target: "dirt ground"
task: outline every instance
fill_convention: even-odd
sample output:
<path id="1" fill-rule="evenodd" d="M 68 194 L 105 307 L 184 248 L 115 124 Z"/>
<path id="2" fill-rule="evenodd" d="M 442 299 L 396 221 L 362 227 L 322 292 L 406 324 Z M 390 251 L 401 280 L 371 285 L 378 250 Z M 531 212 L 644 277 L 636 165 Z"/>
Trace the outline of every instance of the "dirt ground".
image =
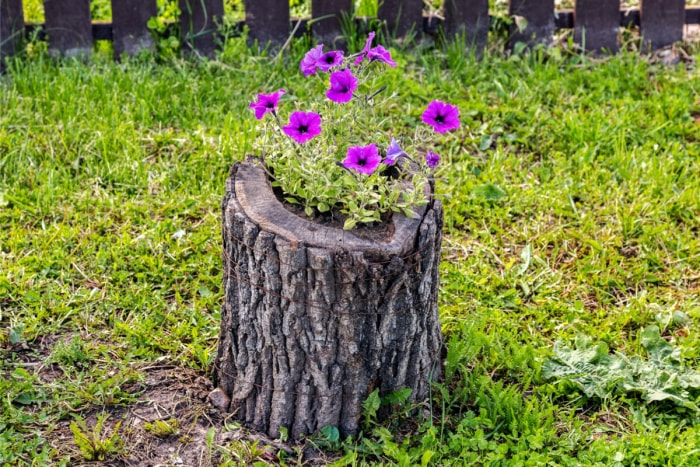
<path id="1" fill-rule="evenodd" d="M 75 436 L 70 426 L 74 418 L 66 415 L 42 435 L 56 452 L 56 459 L 70 458 L 69 466 L 159 467 L 163 466 L 202 467 L 225 465 L 250 465 L 254 462 L 261 462 L 266 465 L 281 465 L 280 458 L 285 458 L 285 465 L 325 465 L 336 456 L 316 450 L 311 442 L 292 444 L 269 439 L 263 434 L 252 432 L 240 426 L 213 404 L 209 396 L 214 388 L 207 374 L 161 361 L 147 365 L 136 366 L 132 369 L 139 375 L 138 381 L 127 384 L 120 388 L 134 399 L 127 405 L 93 406 L 85 410 L 67 409 L 85 421 L 85 432 L 91 434 L 100 417 L 105 420 L 99 438 L 108 439 L 116 430 L 122 445 L 102 461 L 87 461 L 76 443 Z M 50 352 L 58 340 L 70 341 L 72 335 L 46 336 L 33 343 L 23 343 L 7 350 L 18 356 L 22 366 L 29 371 L 33 370 L 47 386 L 65 376 L 59 365 L 49 361 Z"/>
<path id="2" fill-rule="evenodd" d="M 102 432 L 107 436 L 112 433 L 117 422 L 122 422 L 118 432 L 123 442 L 124 454 L 101 463 L 102 465 L 125 466 L 199 466 L 218 465 L 222 457 L 217 451 L 207 445 L 207 432 L 213 428 L 213 444 L 224 444 L 233 433 L 223 433 L 223 416 L 206 402 L 211 383 L 206 378 L 191 370 L 164 365 L 143 368 L 144 380 L 130 388 L 128 392 L 139 393 L 137 402 L 125 407 L 110 407 L 81 414 L 89 428 L 95 427 L 98 415 L 109 414 Z M 51 445 L 62 455 L 69 455 L 77 461 L 74 465 L 90 465 L 79 461 L 82 457 L 69 426 L 71 420 L 62 420 L 49 437 Z M 147 423 L 153 424 L 158 420 L 168 422 L 174 433 L 157 435 L 145 429 Z"/>
<path id="3" fill-rule="evenodd" d="M 308 446 L 301 445 L 295 446 L 268 439 L 264 435 L 248 431 L 238 426 L 210 403 L 208 396 L 213 387 L 211 383 L 204 375 L 189 369 L 166 365 L 156 365 L 139 369 L 146 377 L 128 390 L 138 394 L 138 401 L 125 407 L 114 406 L 80 413 L 89 428 L 95 427 L 98 415 L 110 414 L 104 424 L 103 434 L 108 435 L 112 433 L 117 423 L 121 422 L 118 432 L 123 443 L 122 453 L 100 462 L 86 462 L 76 444 L 70 426 L 70 419 L 61 420 L 48 437 L 52 446 L 63 456 L 68 455 L 72 458 L 71 466 L 97 465 L 127 467 L 191 466 L 196 467 L 218 466 L 224 461 L 228 461 L 227 465 L 248 465 L 255 461 L 271 465 L 279 465 L 279 453 L 284 450 L 287 465 L 325 465 L 328 459 Z M 172 433 L 156 433 L 147 427 L 157 421 L 165 422 L 174 429 Z"/>

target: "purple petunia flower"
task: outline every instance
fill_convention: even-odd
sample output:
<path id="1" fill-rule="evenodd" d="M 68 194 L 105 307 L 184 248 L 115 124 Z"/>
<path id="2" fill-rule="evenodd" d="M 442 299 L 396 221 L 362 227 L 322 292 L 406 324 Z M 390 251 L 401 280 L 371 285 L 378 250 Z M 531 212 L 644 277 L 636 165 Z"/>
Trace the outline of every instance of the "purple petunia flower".
<path id="1" fill-rule="evenodd" d="M 432 151 L 428 151 L 426 155 L 425 156 L 425 160 L 428 167 L 432 169 L 433 168 L 437 166 L 440 160 L 440 156 Z"/>
<path id="2" fill-rule="evenodd" d="M 456 106 L 435 100 L 430 103 L 422 115 L 422 121 L 427 124 L 432 125 L 435 131 L 439 133 L 444 133 L 450 130 L 460 127 L 459 110 Z"/>
<path id="3" fill-rule="evenodd" d="M 284 132 L 298 143 L 302 144 L 310 140 L 314 137 L 321 133 L 321 119 L 319 114 L 312 112 L 305 112 L 295 111 L 290 115 L 289 124 L 282 128 Z"/>
<path id="4" fill-rule="evenodd" d="M 387 49 L 380 45 L 372 48 L 371 45 L 372 41 L 375 36 L 375 32 L 370 32 L 367 39 L 364 47 L 354 62 L 355 66 L 359 65 L 366 57 L 371 61 L 381 61 L 393 67 L 397 66 L 396 62 L 391 57 L 390 53 Z"/>
<path id="5" fill-rule="evenodd" d="M 305 77 L 316 73 L 318 67 L 318 63 L 319 59 L 323 56 L 323 44 L 320 44 L 306 53 L 305 56 L 300 63 L 300 68 Z"/>
<path id="6" fill-rule="evenodd" d="M 401 157 L 409 157 L 400 147 L 397 141 L 392 137 L 389 147 L 387 149 L 386 157 L 383 162 L 386 165 L 392 165 Z"/>
<path id="7" fill-rule="evenodd" d="M 355 66 L 359 65 L 365 57 L 366 55 L 369 51 L 371 47 L 371 44 L 375 36 L 375 32 L 373 31 L 368 34 L 365 45 L 361 52 L 359 54 L 354 63 Z"/>
<path id="8" fill-rule="evenodd" d="M 345 69 L 345 70 L 333 72 L 330 76 L 330 80 L 331 88 L 326 92 L 326 96 L 331 100 L 337 103 L 345 103 L 350 101 L 354 91 L 358 86 L 358 81 L 356 77 L 354 77 L 349 69 Z"/>
<path id="9" fill-rule="evenodd" d="M 271 94 L 258 94 L 258 100 L 249 104 L 250 108 L 254 109 L 255 116 L 259 121 L 267 113 L 274 113 L 278 106 L 280 97 L 287 91 L 281 89 L 276 92 Z"/>
<path id="10" fill-rule="evenodd" d="M 379 156 L 377 146 L 373 143 L 367 146 L 356 146 L 348 148 L 346 157 L 343 161 L 343 166 L 349 169 L 353 169 L 365 174 L 369 175 L 373 173 L 381 161 L 381 157 Z"/>
<path id="11" fill-rule="evenodd" d="M 394 61 L 392 59 L 389 51 L 384 48 L 384 47 L 380 45 L 371 49 L 367 53 L 367 58 L 371 61 L 380 61 L 386 63 L 392 67 L 396 67 L 397 63 Z"/>
<path id="12" fill-rule="evenodd" d="M 336 51 L 331 51 L 324 54 L 319 57 L 316 64 L 317 68 L 324 72 L 328 72 L 332 68 L 339 66 L 343 63 L 344 53 L 343 51 L 338 50 Z"/>

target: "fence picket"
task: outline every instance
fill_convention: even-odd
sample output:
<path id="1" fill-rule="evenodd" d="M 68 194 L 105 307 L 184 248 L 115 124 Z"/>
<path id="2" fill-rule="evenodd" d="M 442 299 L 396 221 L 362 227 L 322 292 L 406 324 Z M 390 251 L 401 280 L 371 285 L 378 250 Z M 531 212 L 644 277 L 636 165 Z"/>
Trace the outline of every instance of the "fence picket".
<path id="1" fill-rule="evenodd" d="M 588 51 L 600 52 L 604 50 L 614 53 L 618 51 L 618 36 L 620 21 L 620 0 L 576 0 L 574 14 L 574 41 Z"/>
<path id="2" fill-rule="evenodd" d="M 551 41 L 554 31 L 554 0 L 509 0 L 509 13 L 516 18 L 515 23 L 511 30 L 511 35 L 509 41 L 509 46 L 511 49 L 519 42 L 523 42 L 529 46 L 533 46 L 539 44 L 547 44 Z M 524 28 L 518 24 L 518 18 L 525 18 L 526 24 Z"/>
<path id="3" fill-rule="evenodd" d="M 263 46 L 269 42 L 279 44 L 284 42 L 288 37 L 290 33 L 290 21 L 289 0 L 245 0 L 245 18 L 248 29 L 248 37 L 250 41 L 256 41 Z"/>
<path id="4" fill-rule="evenodd" d="M 91 53 L 93 45 L 93 38 L 90 7 L 90 0 L 44 0 L 45 24 L 45 30 L 48 36 L 48 49 L 50 54 L 71 56 L 86 55 Z"/>
<path id="5" fill-rule="evenodd" d="M 640 5 L 641 25 L 640 23 L 641 34 L 645 45 L 653 50 L 667 46 L 683 39 L 683 28 L 685 21 L 685 0 L 641 0 Z"/>
<path id="6" fill-rule="evenodd" d="M 4 66 L 4 58 L 16 53 L 24 36 L 24 20 L 22 0 L 0 0 L 0 71 Z"/>
<path id="7" fill-rule="evenodd" d="M 469 45 L 475 48 L 479 57 L 482 53 L 487 41 L 489 24 L 488 4 L 488 0 L 445 0 L 444 5 L 444 29 L 448 37 L 459 37 L 463 36 Z"/>
<path id="8" fill-rule="evenodd" d="M 195 52 L 204 56 L 213 56 L 217 45 L 216 31 L 223 18 L 224 11 L 223 0 L 179 0 L 179 7 L 181 11 L 180 20 L 180 27 L 181 41 L 186 51 Z"/>
<path id="9" fill-rule="evenodd" d="M 423 0 L 385 0 L 379 4 L 378 13 L 379 19 L 386 22 L 386 30 L 390 36 L 402 37 L 412 32 L 419 34 L 423 31 L 423 17 L 422 13 L 423 5 Z"/>
<path id="10" fill-rule="evenodd" d="M 311 27 L 314 38 L 319 42 L 330 44 L 336 42 L 341 33 L 341 22 L 343 15 L 351 16 L 353 9 L 353 0 L 338 0 L 330 2 L 327 0 L 312 0 L 311 7 L 313 23 Z"/>
<path id="11" fill-rule="evenodd" d="M 122 54 L 133 55 L 144 49 L 149 50 L 153 49 L 154 43 L 152 36 L 147 26 L 148 19 L 157 15 L 157 5 L 155 0 L 112 0 L 112 28 L 114 57 L 118 60 Z"/>

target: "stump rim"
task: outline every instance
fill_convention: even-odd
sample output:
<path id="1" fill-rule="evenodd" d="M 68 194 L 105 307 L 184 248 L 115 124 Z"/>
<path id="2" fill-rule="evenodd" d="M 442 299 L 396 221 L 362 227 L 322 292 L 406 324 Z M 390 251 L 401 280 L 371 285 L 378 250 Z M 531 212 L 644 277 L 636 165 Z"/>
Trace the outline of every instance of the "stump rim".
<path id="1" fill-rule="evenodd" d="M 283 238 L 292 243 L 299 243 L 312 248 L 322 248 L 334 250 L 357 250 L 379 253 L 384 256 L 409 254 L 414 248 L 419 227 L 429 209 L 430 203 L 413 209 L 418 215 L 414 218 L 409 218 L 401 213 L 393 213 L 391 220 L 393 231 L 385 240 L 375 240 L 363 239 L 349 231 L 330 226 L 322 225 L 294 214 L 284 207 L 273 191 L 268 174 L 260 164 L 249 160 L 233 165 L 226 190 L 235 194 L 229 198 L 229 203 L 237 203 L 243 213 L 263 230 Z M 427 186 L 426 195 L 431 196 L 431 187 Z"/>

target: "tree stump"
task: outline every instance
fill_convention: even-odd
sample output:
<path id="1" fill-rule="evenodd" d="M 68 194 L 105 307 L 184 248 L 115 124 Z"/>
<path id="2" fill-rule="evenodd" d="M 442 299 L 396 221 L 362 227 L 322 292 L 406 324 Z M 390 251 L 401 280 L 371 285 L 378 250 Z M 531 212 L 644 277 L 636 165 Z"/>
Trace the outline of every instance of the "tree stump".
<path id="1" fill-rule="evenodd" d="M 400 388 L 411 388 L 410 401 L 420 401 L 428 394 L 430 382 L 440 376 L 442 337 L 437 306 L 439 264 L 443 215 L 440 201 L 432 198 L 414 220 L 395 213 L 389 235 L 381 241 L 364 239 L 351 232 L 318 224 L 291 213 L 276 199 L 265 171 L 253 162 L 235 164 L 227 181 L 223 205 L 224 281 L 225 299 L 222 310 L 219 344 L 213 372 L 219 406 L 245 425 L 275 438 L 284 426 L 291 440 L 333 425 L 344 436 L 358 433 L 363 401 L 377 387 L 381 396 Z"/>

